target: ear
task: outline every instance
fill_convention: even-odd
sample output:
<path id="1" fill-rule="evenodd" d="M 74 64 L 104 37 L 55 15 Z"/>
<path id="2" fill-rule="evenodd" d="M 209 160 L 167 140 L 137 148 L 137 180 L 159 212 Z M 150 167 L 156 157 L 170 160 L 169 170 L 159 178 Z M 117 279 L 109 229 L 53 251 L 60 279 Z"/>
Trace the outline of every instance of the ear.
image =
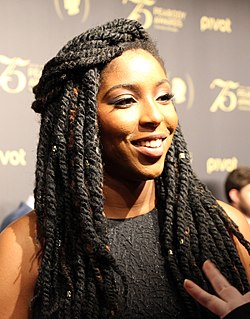
<path id="1" fill-rule="evenodd" d="M 229 196 L 231 199 L 233 203 L 238 204 L 240 200 L 239 199 L 239 191 L 236 189 L 231 189 L 229 192 Z"/>

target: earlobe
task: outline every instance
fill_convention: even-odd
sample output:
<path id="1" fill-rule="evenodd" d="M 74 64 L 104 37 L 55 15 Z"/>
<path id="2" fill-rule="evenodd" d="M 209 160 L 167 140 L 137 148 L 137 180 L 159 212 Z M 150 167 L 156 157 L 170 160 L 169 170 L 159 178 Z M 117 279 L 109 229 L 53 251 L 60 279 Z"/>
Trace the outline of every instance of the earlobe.
<path id="1" fill-rule="evenodd" d="M 229 196 L 231 199 L 233 203 L 238 204 L 239 200 L 239 191 L 236 189 L 231 189 L 229 192 Z"/>

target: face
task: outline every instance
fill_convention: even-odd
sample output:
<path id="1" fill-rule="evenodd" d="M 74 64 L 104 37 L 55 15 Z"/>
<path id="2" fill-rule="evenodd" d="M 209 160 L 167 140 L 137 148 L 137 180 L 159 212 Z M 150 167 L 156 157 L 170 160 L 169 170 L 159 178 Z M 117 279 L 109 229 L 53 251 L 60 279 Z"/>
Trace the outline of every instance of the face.
<path id="1" fill-rule="evenodd" d="M 164 70 L 158 61 L 148 52 L 140 49 L 125 51 L 120 57 L 113 59 L 103 72 L 97 99 L 98 105 L 98 113 L 104 165 L 105 173 L 110 175 L 117 179 L 136 180 L 142 180 L 153 179 L 161 174 L 164 166 L 164 160 L 171 143 L 178 121 L 175 109 L 171 100 L 172 96 L 170 90 L 170 86 Z"/>
<path id="2" fill-rule="evenodd" d="M 250 217 L 250 184 L 248 184 L 242 188 L 241 189 L 238 194 L 238 207 L 243 213 L 249 217 Z"/>

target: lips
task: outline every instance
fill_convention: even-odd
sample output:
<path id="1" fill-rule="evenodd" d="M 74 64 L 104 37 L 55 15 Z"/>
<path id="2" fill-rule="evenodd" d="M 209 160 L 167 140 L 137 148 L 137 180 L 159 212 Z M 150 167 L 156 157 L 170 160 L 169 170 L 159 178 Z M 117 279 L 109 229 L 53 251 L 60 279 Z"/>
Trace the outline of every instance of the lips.
<path id="1" fill-rule="evenodd" d="M 132 141 L 132 145 L 136 148 L 139 153 L 143 155 L 148 157 L 152 157 L 156 158 L 157 157 L 161 157 L 164 153 L 164 141 L 165 141 L 167 137 L 162 135 L 160 136 L 155 136 L 147 137 L 145 138 Z"/>

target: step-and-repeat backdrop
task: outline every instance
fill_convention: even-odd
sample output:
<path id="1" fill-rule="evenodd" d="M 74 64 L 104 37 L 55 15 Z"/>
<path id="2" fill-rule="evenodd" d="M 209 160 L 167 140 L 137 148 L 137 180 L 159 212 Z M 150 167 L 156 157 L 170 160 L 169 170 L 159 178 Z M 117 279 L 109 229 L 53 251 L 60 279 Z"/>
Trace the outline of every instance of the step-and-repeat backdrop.
<path id="1" fill-rule="evenodd" d="M 250 165 L 250 153 L 249 149 L 250 135 L 250 48 L 249 41 L 250 19 L 250 0 L 212 0 L 208 1 L 190 0 L 56 0 L 18 0 L 6 1 L 0 0 L 0 143 L 0 222 L 8 214 L 17 208 L 21 201 L 26 201 L 33 191 L 35 159 L 39 120 L 30 107 L 33 99 L 32 88 L 38 81 L 43 65 L 72 37 L 95 25 L 103 23 L 116 17 L 126 17 L 140 21 L 158 43 L 161 54 L 165 61 L 175 96 L 175 103 L 192 156 L 193 166 L 197 174 L 210 188 L 218 198 L 225 200 L 224 191 L 224 181 L 227 173 L 239 165 Z"/>

